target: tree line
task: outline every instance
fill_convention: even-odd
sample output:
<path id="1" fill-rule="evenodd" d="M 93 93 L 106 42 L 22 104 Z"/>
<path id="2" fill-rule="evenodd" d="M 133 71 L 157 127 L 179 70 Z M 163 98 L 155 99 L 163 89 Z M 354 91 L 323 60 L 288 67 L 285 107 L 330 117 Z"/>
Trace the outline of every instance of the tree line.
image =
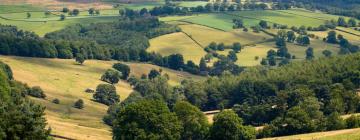
<path id="1" fill-rule="evenodd" d="M 115 118 L 119 111 L 128 106 L 142 100 L 162 100 L 170 109 L 174 107 L 178 101 L 186 101 L 197 107 L 203 111 L 221 109 L 231 109 L 236 112 L 239 117 L 243 119 L 244 125 L 267 125 L 264 129 L 257 134 L 258 138 L 264 137 L 288 135 L 321 131 L 340 129 L 346 128 L 346 125 L 335 126 L 335 122 L 345 122 L 338 117 L 343 114 L 350 114 L 360 111 L 359 97 L 356 93 L 356 89 L 360 88 L 359 62 L 360 58 L 359 52 L 355 54 L 297 62 L 293 62 L 287 65 L 275 69 L 261 66 L 246 69 L 237 76 L 225 71 L 220 77 L 211 77 L 203 82 L 197 82 L 190 80 L 185 80 L 178 86 L 173 87 L 167 84 L 168 78 L 164 75 L 159 75 L 151 79 L 144 78 L 140 79 L 132 77 L 128 79 L 135 91 L 125 100 L 119 104 L 112 105 L 109 109 L 107 118 Z M 108 121 L 111 126 L 112 121 Z"/>

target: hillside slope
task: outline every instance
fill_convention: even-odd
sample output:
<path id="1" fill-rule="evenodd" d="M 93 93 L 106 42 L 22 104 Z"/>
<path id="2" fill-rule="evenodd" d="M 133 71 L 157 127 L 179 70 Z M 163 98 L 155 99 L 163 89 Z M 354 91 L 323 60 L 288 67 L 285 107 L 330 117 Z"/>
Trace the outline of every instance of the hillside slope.
<path id="1" fill-rule="evenodd" d="M 99 140 L 112 138 L 109 126 L 103 124 L 102 117 L 106 114 L 107 108 L 105 105 L 92 101 L 92 94 L 86 93 L 84 91 L 85 89 L 90 88 L 95 89 L 98 84 L 103 83 L 100 79 L 101 75 L 117 61 L 109 61 L 87 60 L 84 65 L 77 65 L 74 60 L 54 59 L 34 58 L 7 56 L 0 56 L 0 60 L 8 64 L 12 69 L 16 80 L 27 83 L 31 86 L 39 86 L 44 90 L 47 97 L 45 100 L 33 98 L 33 100 L 46 106 L 46 115 L 49 125 L 52 129 L 52 134 L 63 136 L 76 139 L 95 139 Z M 164 68 L 162 68 L 164 73 L 168 73 L 170 78 L 170 84 L 175 85 L 184 79 L 202 79 L 202 77 L 196 76 L 183 72 L 178 72 Z M 139 77 L 143 74 L 147 74 L 152 69 L 160 69 L 160 67 L 148 64 L 132 63 L 128 63 L 132 70 L 132 74 Z M 124 81 L 120 81 L 116 86 L 118 95 L 119 94 L 122 101 L 133 91 L 129 84 Z M 85 108 L 81 110 L 74 108 L 73 107 L 74 102 L 79 99 L 83 99 L 85 104 Z M 56 98 L 60 99 L 60 104 L 55 104 L 51 102 Z"/>

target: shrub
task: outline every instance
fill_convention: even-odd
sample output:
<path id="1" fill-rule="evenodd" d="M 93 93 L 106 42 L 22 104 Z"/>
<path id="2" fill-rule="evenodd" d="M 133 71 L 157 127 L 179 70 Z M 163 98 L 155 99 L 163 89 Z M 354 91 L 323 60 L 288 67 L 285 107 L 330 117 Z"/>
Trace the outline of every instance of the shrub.
<path id="1" fill-rule="evenodd" d="M 121 75 L 121 79 L 126 80 L 128 77 L 130 73 L 130 67 L 128 65 L 120 63 L 117 63 L 112 66 L 112 67 L 118 71 L 121 72 L 122 76 Z"/>
<path id="2" fill-rule="evenodd" d="M 35 86 L 31 88 L 29 94 L 31 96 L 38 98 L 46 98 L 46 95 L 45 95 L 43 90 L 38 86 Z"/>
<path id="3" fill-rule="evenodd" d="M 106 105 L 111 105 L 120 101 L 119 99 L 119 95 L 117 95 L 115 86 L 108 84 L 101 84 L 97 86 L 95 94 L 93 96 L 94 99 L 98 102 L 102 103 Z"/>
<path id="4" fill-rule="evenodd" d="M 82 99 L 77 100 L 74 104 L 74 107 L 80 109 L 84 108 L 84 103 Z"/>
<path id="5" fill-rule="evenodd" d="M 113 69 L 109 69 L 102 75 L 101 80 L 109 83 L 112 84 L 118 83 L 118 82 L 122 76 L 120 72 L 119 71 L 111 70 Z"/>
<path id="6" fill-rule="evenodd" d="M 357 116 L 353 115 L 351 116 L 345 120 L 346 122 L 346 127 L 349 128 L 356 128 L 360 127 L 360 116 Z"/>
<path id="7" fill-rule="evenodd" d="M 56 98 L 55 99 L 51 101 L 55 104 L 60 104 L 60 100 Z"/>

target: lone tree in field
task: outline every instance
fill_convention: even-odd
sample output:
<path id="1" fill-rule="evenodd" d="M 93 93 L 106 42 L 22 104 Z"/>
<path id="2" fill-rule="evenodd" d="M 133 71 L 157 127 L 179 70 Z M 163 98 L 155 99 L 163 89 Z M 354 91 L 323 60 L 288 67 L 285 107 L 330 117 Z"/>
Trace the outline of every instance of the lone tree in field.
<path id="1" fill-rule="evenodd" d="M 161 74 L 160 72 L 154 69 L 153 69 L 149 72 L 148 77 L 149 79 L 153 79 L 157 77 L 158 76 L 162 75 Z"/>
<path id="2" fill-rule="evenodd" d="M 27 12 L 27 18 L 31 18 L 31 13 Z"/>
<path id="3" fill-rule="evenodd" d="M 228 140 L 248 140 L 255 139 L 255 132 L 256 134 L 255 128 L 248 126 L 243 126 L 243 120 L 240 118 L 238 116 L 234 111 L 222 111 L 214 117 L 214 122 L 212 128 L 211 126 L 210 135 L 210 139 L 213 140 L 217 140 L 221 139 Z"/>
<path id="4" fill-rule="evenodd" d="M 79 109 L 83 109 L 84 107 L 84 103 L 82 99 L 77 100 L 74 104 L 74 107 Z"/>
<path id="5" fill-rule="evenodd" d="M 67 8 L 65 6 L 62 10 L 63 13 L 68 13 L 70 10 Z"/>
<path id="6" fill-rule="evenodd" d="M 156 101 L 152 100 L 141 100 L 134 103 L 130 104 L 120 111 L 116 116 L 115 121 L 113 121 L 113 139 L 116 140 L 150 139 L 158 139 L 179 140 L 181 137 L 182 128 L 181 123 L 178 119 L 175 113 L 172 113 L 164 102 L 157 100 Z"/>
<path id="7" fill-rule="evenodd" d="M 95 9 L 94 8 L 90 8 L 88 11 L 89 15 L 94 15 L 95 13 Z"/>
<path id="8" fill-rule="evenodd" d="M 328 32 L 328 33 L 326 41 L 329 43 L 335 44 L 338 43 L 336 33 L 335 31 L 332 31 Z"/>
<path id="9" fill-rule="evenodd" d="M 66 19 L 66 16 L 62 14 L 60 16 L 60 20 L 63 21 Z"/>
<path id="10" fill-rule="evenodd" d="M 321 53 L 326 57 L 330 57 L 332 54 L 332 52 L 328 50 L 325 50 Z"/>
<path id="11" fill-rule="evenodd" d="M 106 105 L 111 105 L 115 103 L 120 102 L 119 95 L 117 95 L 115 86 L 110 84 L 99 84 L 96 89 L 96 91 L 93 97 L 97 102 L 102 103 Z"/>
<path id="12" fill-rule="evenodd" d="M 38 98 L 44 98 L 42 99 L 46 98 L 46 95 L 45 95 L 43 90 L 38 86 L 35 86 L 31 88 L 29 94 L 31 96 Z"/>
<path id="13" fill-rule="evenodd" d="M 314 52 L 312 47 L 309 47 L 306 51 L 306 59 L 309 60 L 313 59 L 314 57 Z"/>
<path id="14" fill-rule="evenodd" d="M 234 22 L 233 28 L 236 29 L 240 28 L 244 28 L 243 21 L 242 19 L 233 19 L 233 24 Z"/>
<path id="15" fill-rule="evenodd" d="M 74 9 L 72 12 L 73 17 L 74 16 L 78 16 L 80 13 L 81 12 L 77 9 Z"/>
<path id="16" fill-rule="evenodd" d="M 112 67 L 118 71 L 121 72 L 122 76 L 121 75 L 121 79 L 125 80 L 129 77 L 130 71 L 130 67 L 128 65 L 120 63 L 115 63 Z"/>
<path id="17" fill-rule="evenodd" d="M 122 76 L 120 72 L 119 71 L 111 70 L 113 69 L 109 69 L 102 75 L 101 80 L 107 82 L 111 84 L 115 84 L 119 82 L 119 81 Z"/>
<path id="18" fill-rule="evenodd" d="M 238 60 L 237 56 L 235 51 L 231 50 L 233 51 L 230 51 L 227 57 L 232 61 L 235 62 Z"/>
<path id="19" fill-rule="evenodd" d="M 84 55 L 83 55 L 79 53 L 77 54 L 76 55 L 75 61 L 80 64 L 82 65 L 85 61 L 85 59 Z"/>
<path id="20" fill-rule="evenodd" d="M 233 46 L 232 49 L 237 53 L 239 53 L 240 52 L 242 48 L 240 43 L 238 42 L 234 43 L 233 42 Z"/>
<path id="21" fill-rule="evenodd" d="M 268 25 L 266 21 L 262 20 L 259 22 L 260 27 L 266 29 L 264 28 L 268 28 Z"/>

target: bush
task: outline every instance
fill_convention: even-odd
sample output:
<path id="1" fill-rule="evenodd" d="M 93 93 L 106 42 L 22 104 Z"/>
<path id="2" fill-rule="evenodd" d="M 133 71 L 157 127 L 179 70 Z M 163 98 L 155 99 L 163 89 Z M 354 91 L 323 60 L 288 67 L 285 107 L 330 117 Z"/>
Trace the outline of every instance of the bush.
<path id="1" fill-rule="evenodd" d="M 35 86 L 31 88 L 29 94 L 31 96 L 38 98 L 46 98 L 46 95 L 45 95 L 43 90 L 38 86 Z"/>
<path id="2" fill-rule="evenodd" d="M 120 72 L 121 72 L 122 76 L 121 75 L 121 79 L 126 80 L 128 77 L 130 73 L 130 67 L 128 65 L 120 63 L 117 63 L 113 65 L 113 68 Z"/>
<path id="3" fill-rule="evenodd" d="M 346 127 L 349 128 L 356 128 L 360 127 L 360 116 L 357 116 L 353 115 L 351 116 L 345 120 L 346 122 Z"/>
<path id="4" fill-rule="evenodd" d="M 60 100 L 56 98 L 55 99 L 51 101 L 55 104 L 60 104 Z"/>
<path id="5" fill-rule="evenodd" d="M 97 86 L 95 94 L 93 96 L 94 99 L 98 102 L 102 103 L 106 105 L 111 105 L 120 101 L 119 96 L 120 95 L 117 95 L 115 86 L 114 85 L 106 84 L 101 84 Z"/>
<path id="6" fill-rule="evenodd" d="M 119 71 L 111 70 L 113 69 L 109 69 L 102 75 L 101 79 L 102 81 L 107 82 L 111 84 L 113 84 L 118 83 L 118 82 L 122 76 L 120 72 Z"/>
<path id="7" fill-rule="evenodd" d="M 74 104 L 74 107 L 80 109 L 84 108 L 84 103 L 82 99 L 77 100 Z"/>

